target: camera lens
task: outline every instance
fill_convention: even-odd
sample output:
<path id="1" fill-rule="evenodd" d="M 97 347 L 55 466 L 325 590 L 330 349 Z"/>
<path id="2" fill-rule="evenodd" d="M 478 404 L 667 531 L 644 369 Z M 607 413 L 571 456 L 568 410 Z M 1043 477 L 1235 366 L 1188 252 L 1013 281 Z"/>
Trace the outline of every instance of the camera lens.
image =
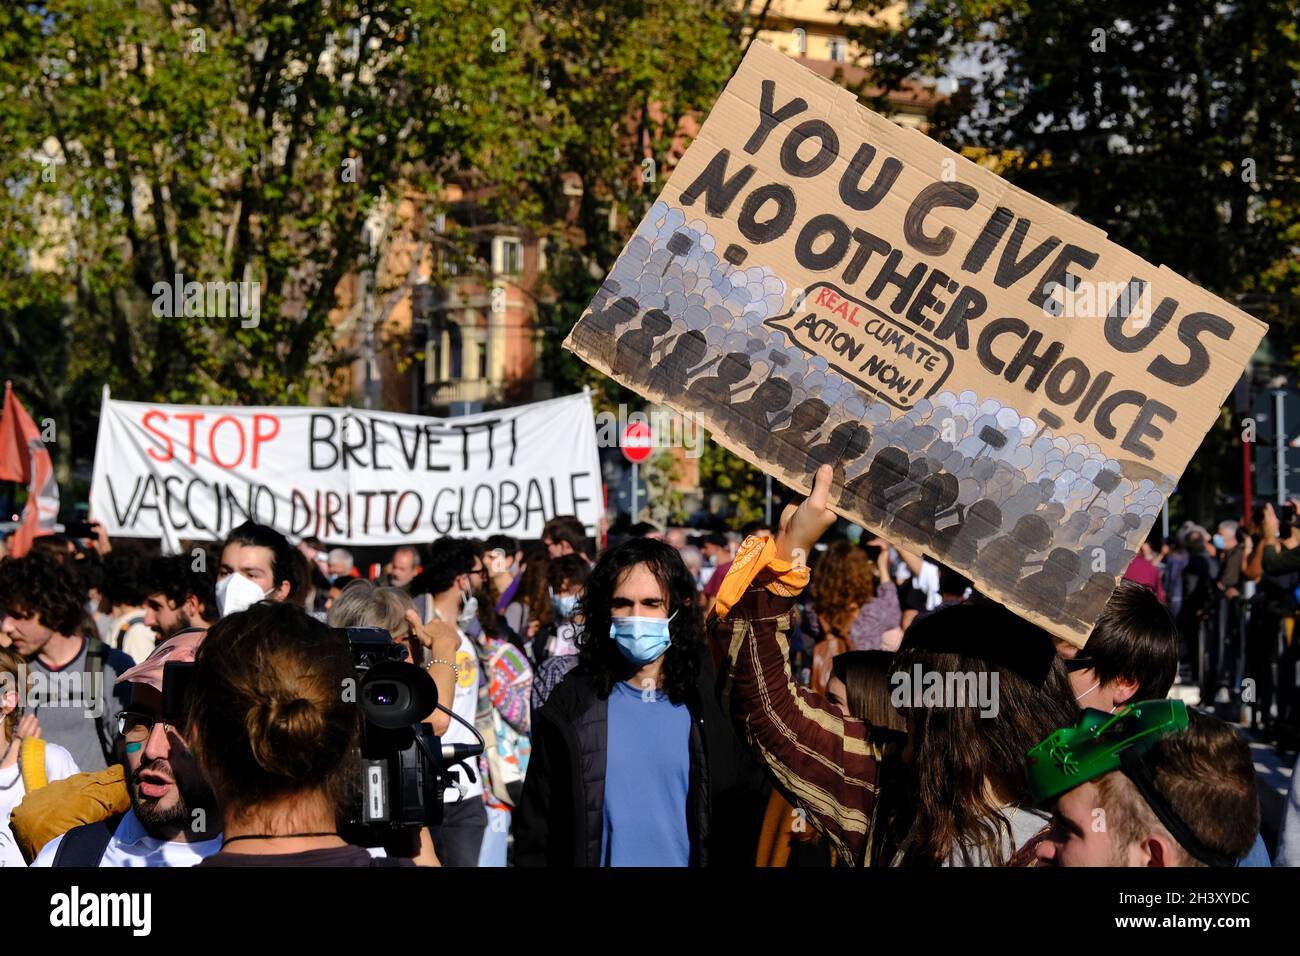
<path id="1" fill-rule="evenodd" d="M 436 686 L 427 672 L 409 663 L 386 661 L 376 665 L 362 677 L 359 699 L 366 719 L 377 726 L 386 729 L 395 729 L 407 727 L 426 718 L 437 703 Z"/>

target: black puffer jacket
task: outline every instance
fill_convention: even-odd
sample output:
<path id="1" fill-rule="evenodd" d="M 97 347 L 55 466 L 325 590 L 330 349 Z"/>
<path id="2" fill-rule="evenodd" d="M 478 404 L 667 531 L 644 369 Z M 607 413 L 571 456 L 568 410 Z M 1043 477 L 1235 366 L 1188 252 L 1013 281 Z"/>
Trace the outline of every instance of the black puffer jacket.
<path id="1" fill-rule="evenodd" d="M 520 805 L 515 812 L 515 861 L 518 866 L 593 867 L 600 865 L 608 727 L 608 698 L 600 698 L 589 675 L 579 666 L 558 685 L 532 720 L 532 750 Z M 767 790 L 761 771 L 732 730 L 711 690 L 712 673 L 705 673 L 686 703 L 691 716 L 690 775 L 687 810 L 692 866 L 752 865 Z"/>

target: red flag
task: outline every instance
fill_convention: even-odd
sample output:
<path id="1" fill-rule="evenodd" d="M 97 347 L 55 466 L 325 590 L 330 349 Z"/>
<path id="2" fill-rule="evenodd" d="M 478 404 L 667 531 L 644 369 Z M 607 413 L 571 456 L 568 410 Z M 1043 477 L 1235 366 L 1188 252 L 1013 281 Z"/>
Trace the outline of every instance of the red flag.
<path id="1" fill-rule="evenodd" d="M 13 392 L 11 383 L 6 382 L 4 405 L 0 415 L 0 479 L 27 484 L 29 493 L 22 522 L 10 542 L 10 553 L 17 558 L 27 553 L 34 538 L 42 534 L 52 533 L 58 510 L 58 490 L 54 478 L 51 458 L 34 422 Z"/>

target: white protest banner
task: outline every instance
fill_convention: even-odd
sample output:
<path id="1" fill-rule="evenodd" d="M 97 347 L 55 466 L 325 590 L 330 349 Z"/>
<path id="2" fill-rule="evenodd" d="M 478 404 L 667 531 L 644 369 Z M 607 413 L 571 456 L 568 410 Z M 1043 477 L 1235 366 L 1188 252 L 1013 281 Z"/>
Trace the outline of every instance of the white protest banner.
<path id="1" fill-rule="evenodd" d="M 446 419 L 346 408 L 184 406 L 104 400 L 101 413 L 91 493 L 92 513 L 111 535 L 162 538 L 167 551 L 176 551 L 180 539 L 220 540 L 242 522 L 251 518 L 293 537 L 315 536 L 331 544 L 382 545 L 431 540 L 444 535 L 479 538 L 496 533 L 536 539 L 548 518 L 571 513 L 594 531 L 604 510 L 592 405 L 589 396 L 581 394 L 518 407 Z"/>
<path id="2" fill-rule="evenodd" d="M 932 556 L 968 575 L 985 594 L 1080 646 L 1265 332 L 1264 324 L 1163 266 L 1157 267 L 1108 240 L 1104 232 L 1006 182 L 913 129 L 902 128 L 860 105 L 853 94 L 756 41 L 568 340 L 566 347 L 639 394 L 703 421 L 715 440 L 795 488 L 806 489 L 821 464 L 833 466 L 832 507 L 902 547 Z"/>

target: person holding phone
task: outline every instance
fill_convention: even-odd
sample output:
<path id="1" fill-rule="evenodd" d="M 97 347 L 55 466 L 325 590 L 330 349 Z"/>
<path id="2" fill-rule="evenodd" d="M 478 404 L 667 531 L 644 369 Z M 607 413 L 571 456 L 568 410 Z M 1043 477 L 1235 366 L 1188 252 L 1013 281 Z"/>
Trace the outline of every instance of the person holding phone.
<path id="1" fill-rule="evenodd" d="M 1300 533 L 1295 524 L 1295 519 L 1300 503 L 1297 499 L 1291 499 L 1281 507 L 1281 517 L 1270 504 L 1265 504 L 1261 525 L 1260 564 L 1264 573 L 1278 575 L 1300 571 Z"/>

